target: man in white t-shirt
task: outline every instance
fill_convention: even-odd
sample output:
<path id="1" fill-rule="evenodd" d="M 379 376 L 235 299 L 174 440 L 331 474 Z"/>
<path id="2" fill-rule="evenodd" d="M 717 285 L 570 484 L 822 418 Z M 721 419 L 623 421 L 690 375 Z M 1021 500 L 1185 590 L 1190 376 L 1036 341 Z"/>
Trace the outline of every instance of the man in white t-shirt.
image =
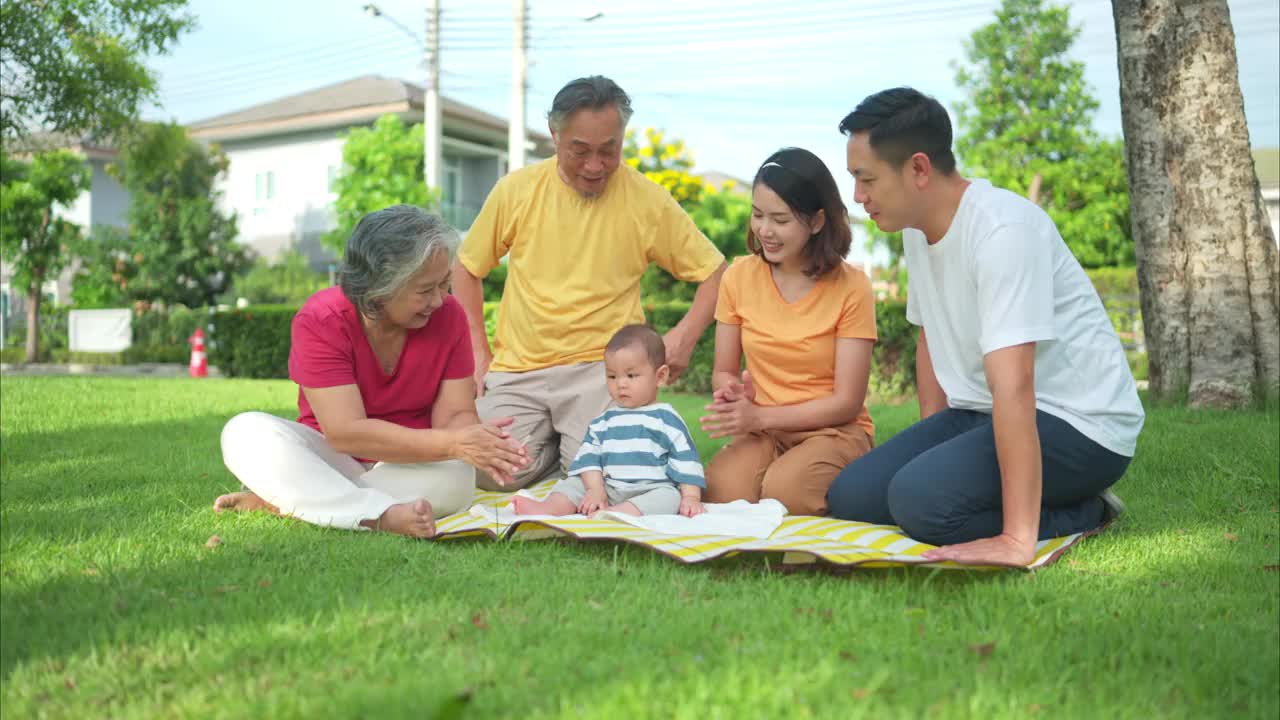
<path id="1" fill-rule="evenodd" d="M 937 101 L 910 88 L 895 88 L 867 97 L 839 126 L 847 136 L 848 169 L 855 179 L 855 199 L 884 232 L 902 231 L 909 280 L 907 319 L 919 328 L 916 364 L 921 421 L 848 466 L 833 483 L 827 500 L 833 517 L 899 525 L 915 539 L 943 546 L 924 555 L 930 559 L 985 564 L 1028 565 L 1034 558 L 1036 540 L 1094 530 L 1124 508 L 1109 489 L 1122 475 L 1133 457 L 1144 414 L 1123 349 L 1095 290 L 1047 214 L 1031 201 L 981 180 L 968 180 L 956 173 L 948 114 Z"/>

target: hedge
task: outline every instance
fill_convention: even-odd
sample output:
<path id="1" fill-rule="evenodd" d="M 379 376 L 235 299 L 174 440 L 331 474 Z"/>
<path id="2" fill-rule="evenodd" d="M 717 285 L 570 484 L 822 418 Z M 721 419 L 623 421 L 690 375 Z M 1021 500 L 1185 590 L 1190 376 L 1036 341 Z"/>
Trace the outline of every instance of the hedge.
<path id="1" fill-rule="evenodd" d="M 223 311 L 214 314 L 210 326 L 209 361 L 228 377 L 269 378 L 287 378 L 291 322 L 299 307 L 289 305 L 258 305 L 246 308 Z"/>
<path id="2" fill-rule="evenodd" d="M 190 356 L 190 347 L 187 340 L 197 327 L 205 327 L 209 314 L 207 309 L 189 309 L 182 307 L 163 310 L 155 309 L 134 313 L 132 321 L 132 342 L 130 347 L 119 353 L 95 353 L 73 352 L 69 351 L 69 311 L 74 308 L 59 306 L 55 307 L 42 307 L 40 323 L 39 360 L 47 362 L 110 365 L 148 363 L 187 363 Z M 14 318 L 13 324 L 7 328 L 5 348 L 2 356 L 5 362 L 24 362 L 26 325 L 25 314 Z"/>

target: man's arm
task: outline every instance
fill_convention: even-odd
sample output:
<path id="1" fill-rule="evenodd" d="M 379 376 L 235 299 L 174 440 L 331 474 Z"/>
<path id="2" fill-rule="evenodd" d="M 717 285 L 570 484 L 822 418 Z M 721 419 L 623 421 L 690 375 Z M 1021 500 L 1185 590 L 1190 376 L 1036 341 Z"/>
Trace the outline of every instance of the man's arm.
<path id="1" fill-rule="evenodd" d="M 679 323 L 665 334 L 663 338 L 667 353 L 667 363 L 670 368 L 670 380 L 674 381 L 687 368 L 697 342 L 714 317 L 721 279 L 728 265 L 722 262 L 712 274 L 700 283 L 691 306 Z"/>
<path id="2" fill-rule="evenodd" d="M 936 377 L 929 352 L 924 328 L 920 327 L 917 343 L 916 358 L 917 391 L 921 420 L 948 408 L 947 398 Z"/>
<path id="3" fill-rule="evenodd" d="M 483 303 L 483 289 L 482 280 L 474 275 L 459 260 L 454 263 L 452 274 L 452 292 L 466 314 L 475 362 L 474 379 L 477 398 L 484 394 L 484 378 L 492 361 L 492 353 L 485 327 Z"/>
<path id="4" fill-rule="evenodd" d="M 1034 385 L 1035 343 L 1026 343 L 993 351 L 984 357 L 985 371 L 993 399 L 993 425 L 998 462 L 1001 478 L 1003 517 L 1003 534 L 1033 552 L 1038 535 L 1042 490 L 1042 462 L 1036 418 L 1036 401 Z"/>

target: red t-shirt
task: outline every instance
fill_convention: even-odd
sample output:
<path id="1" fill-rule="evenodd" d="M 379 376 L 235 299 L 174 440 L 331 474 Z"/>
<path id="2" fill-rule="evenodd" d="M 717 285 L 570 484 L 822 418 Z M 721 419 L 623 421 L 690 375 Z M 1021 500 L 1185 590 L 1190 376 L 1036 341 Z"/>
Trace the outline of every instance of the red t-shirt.
<path id="1" fill-rule="evenodd" d="M 443 380 L 467 378 L 473 374 L 474 364 L 468 327 L 464 311 L 454 298 L 448 297 L 423 328 L 409 331 L 395 371 L 389 376 L 384 374 L 364 332 L 358 312 L 337 286 L 313 294 L 297 313 L 292 322 L 289 377 L 300 386 L 298 399 L 299 415 L 298 422 L 320 430 L 314 414 L 301 389 L 356 385 L 363 400 L 366 416 L 417 429 L 430 428 L 432 408 Z"/>

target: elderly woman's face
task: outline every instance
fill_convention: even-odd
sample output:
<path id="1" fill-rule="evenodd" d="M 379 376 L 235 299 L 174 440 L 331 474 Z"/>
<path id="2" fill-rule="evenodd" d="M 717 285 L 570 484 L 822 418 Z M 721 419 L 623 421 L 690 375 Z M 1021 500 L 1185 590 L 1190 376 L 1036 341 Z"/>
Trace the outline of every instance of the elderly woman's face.
<path id="1" fill-rule="evenodd" d="M 417 329 L 425 326 L 430 319 L 432 313 L 442 305 L 450 290 L 450 268 L 447 252 L 435 252 L 428 261 L 415 273 L 401 290 L 391 297 L 383 309 L 383 319 L 390 324 L 408 329 Z"/>

